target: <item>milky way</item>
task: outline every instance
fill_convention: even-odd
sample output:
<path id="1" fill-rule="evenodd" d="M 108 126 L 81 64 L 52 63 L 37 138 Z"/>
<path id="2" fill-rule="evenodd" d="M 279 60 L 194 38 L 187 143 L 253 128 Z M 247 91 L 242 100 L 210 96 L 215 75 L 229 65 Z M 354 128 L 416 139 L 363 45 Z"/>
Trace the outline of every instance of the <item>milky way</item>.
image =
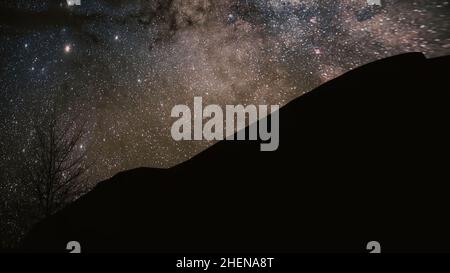
<path id="1" fill-rule="evenodd" d="M 92 182 L 111 176 L 119 171 L 143 166 L 152 167 L 169 167 L 186 160 L 213 143 L 205 142 L 174 142 L 170 135 L 170 127 L 174 120 L 170 116 L 171 108 L 177 104 L 192 104 L 194 96 L 202 96 L 205 104 L 284 104 L 327 81 L 363 64 L 401 53 L 415 51 L 423 52 L 429 57 L 450 54 L 450 5 L 448 1 L 382 1 L 382 6 L 369 6 L 366 0 L 267 0 L 225 0 L 221 1 L 203 0 L 135 0 L 121 1 L 81 0 L 81 6 L 68 7 L 65 1 L 1 1 L 0 42 L 0 136 L 2 182 L 17 175 L 18 162 L 26 161 L 31 148 L 35 118 L 46 114 L 51 105 L 57 106 L 63 124 L 80 119 L 87 121 L 88 134 L 78 148 L 88 150 L 88 160 L 95 162 L 91 170 Z"/>

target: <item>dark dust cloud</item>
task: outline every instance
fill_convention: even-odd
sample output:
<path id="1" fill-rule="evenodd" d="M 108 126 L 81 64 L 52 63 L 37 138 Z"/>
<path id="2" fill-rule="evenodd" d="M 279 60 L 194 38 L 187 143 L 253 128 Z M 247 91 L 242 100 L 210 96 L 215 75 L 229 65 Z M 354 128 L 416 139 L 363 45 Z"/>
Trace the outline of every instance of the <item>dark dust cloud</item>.
<path id="1" fill-rule="evenodd" d="M 382 6 L 369 6 L 366 0 L 215 0 L 108 0 L 81 0 L 80 7 L 68 7 L 65 1 L 0 1 L 0 93 L 0 166 L 2 182 L 11 179 L 20 171 L 18 162 L 27 162 L 32 149 L 36 119 L 57 107 L 62 126 L 81 119 L 87 122 L 87 134 L 77 149 L 88 151 L 88 160 L 95 162 L 90 170 L 92 182 L 109 177 L 122 170 L 143 166 L 152 167 L 170 167 L 187 159 L 212 144 L 207 142 L 174 142 L 169 134 L 173 120 L 169 114 L 175 104 L 192 104 L 194 96 L 202 96 L 205 104 L 284 104 L 325 82 L 363 64 L 401 53 L 415 51 L 423 52 L 429 57 L 450 54 L 450 1 L 381 1 Z M 8 183 L 8 187 L 13 191 L 14 184 Z"/>

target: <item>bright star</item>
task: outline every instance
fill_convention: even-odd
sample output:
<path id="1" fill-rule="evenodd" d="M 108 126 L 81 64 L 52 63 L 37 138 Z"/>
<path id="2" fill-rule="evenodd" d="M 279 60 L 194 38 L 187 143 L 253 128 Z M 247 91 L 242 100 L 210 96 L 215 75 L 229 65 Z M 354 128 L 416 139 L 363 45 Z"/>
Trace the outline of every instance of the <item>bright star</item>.
<path id="1" fill-rule="evenodd" d="M 64 48 L 64 52 L 66 53 L 70 53 L 72 49 L 73 48 L 69 45 L 66 45 Z"/>

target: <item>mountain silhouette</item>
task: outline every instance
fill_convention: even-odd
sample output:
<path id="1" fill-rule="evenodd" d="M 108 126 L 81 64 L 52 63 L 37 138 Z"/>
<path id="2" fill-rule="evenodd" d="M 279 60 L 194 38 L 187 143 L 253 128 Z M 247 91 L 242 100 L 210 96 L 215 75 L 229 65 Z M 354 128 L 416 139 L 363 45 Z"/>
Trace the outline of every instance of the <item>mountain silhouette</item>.
<path id="1" fill-rule="evenodd" d="M 374 240 L 381 243 L 383 252 L 450 252 L 449 193 L 449 129 L 450 56 L 430 59 L 419 53 L 409 53 L 374 62 L 349 72 L 292 101 L 280 109 L 280 146 L 276 152 L 260 152 L 260 141 L 221 141 L 184 163 L 169 169 L 141 168 L 123 172 L 97 185 L 92 191 L 64 209 L 35 226 L 23 242 L 23 250 L 43 252 L 52 251 L 66 252 L 66 244 L 70 241 L 79 241 L 83 252 L 139 252 L 162 253 L 180 252 L 197 253 L 236 253 L 367 252 L 366 243 Z"/>

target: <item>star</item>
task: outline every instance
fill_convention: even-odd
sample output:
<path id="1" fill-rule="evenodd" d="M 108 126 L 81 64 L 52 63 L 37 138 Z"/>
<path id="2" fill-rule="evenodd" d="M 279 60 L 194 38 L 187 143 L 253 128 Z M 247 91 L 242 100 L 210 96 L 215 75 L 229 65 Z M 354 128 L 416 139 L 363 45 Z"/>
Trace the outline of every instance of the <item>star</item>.
<path id="1" fill-rule="evenodd" d="M 64 48 L 64 52 L 66 53 L 70 53 L 72 50 L 72 46 L 70 45 L 65 45 Z"/>

